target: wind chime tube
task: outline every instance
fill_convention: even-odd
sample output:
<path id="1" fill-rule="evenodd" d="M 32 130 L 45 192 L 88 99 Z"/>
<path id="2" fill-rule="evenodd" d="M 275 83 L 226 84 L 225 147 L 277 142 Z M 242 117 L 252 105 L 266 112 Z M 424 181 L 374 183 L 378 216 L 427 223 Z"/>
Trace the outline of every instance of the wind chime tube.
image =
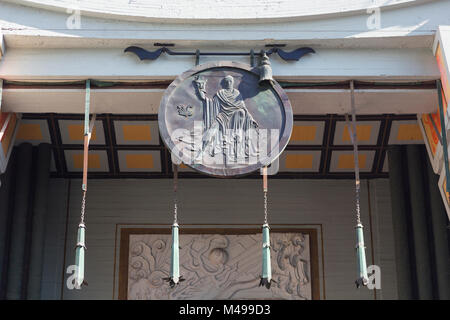
<path id="1" fill-rule="evenodd" d="M 263 176 L 263 181 L 264 203 L 264 222 L 262 232 L 262 238 L 263 242 L 262 247 L 262 271 L 261 280 L 259 286 L 264 286 L 269 290 L 271 285 L 272 279 L 271 265 L 270 242 L 270 238 L 269 227 L 267 219 L 268 212 L 267 207 L 267 193 L 268 189 L 267 172 L 267 167 L 262 168 Z"/>
<path id="2" fill-rule="evenodd" d="M 170 286 L 173 287 L 179 283 L 180 276 L 179 265 L 179 226 L 175 221 L 172 227 L 172 249 L 171 270 L 171 277 Z"/>
<path id="3" fill-rule="evenodd" d="M 358 289 L 361 285 L 366 286 L 368 282 L 367 268 L 366 261 L 364 241 L 363 228 L 360 217 L 360 187 L 359 164 L 356 127 L 356 112 L 354 96 L 354 82 L 350 80 L 351 96 L 352 126 L 350 125 L 347 113 L 345 116 L 350 137 L 353 144 L 355 176 L 355 192 L 356 214 L 356 218 L 357 222 L 356 227 L 356 238 L 357 242 L 356 247 L 358 279 L 355 282 Z"/>
<path id="4" fill-rule="evenodd" d="M 364 242 L 363 229 L 363 225 L 359 223 L 356 227 L 357 242 L 356 251 L 357 255 L 358 273 L 358 278 L 356 281 L 356 285 L 358 289 L 362 284 L 363 286 L 367 285 L 368 281 L 367 267 L 366 262 L 365 249 Z"/>
<path id="5" fill-rule="evenodd" d="M 180 275 L 179 252 L 179 226 L 177 222 L 177 197 L 178 175 L 178 167 L 174 162 L 173 166 L 174 178 L 174 220 L 172 226 L 172 240 L 171 261 L 170 276 L 166 278 L 162 278 L 167 281 L 168 281 L 171 288 L 175 287 L 179 282 L 184 281 L 183 277 Z"/>
<path id="6" fill-rule="evenodd" d="M 84 223 L 80 223 L 78 227 L 77 242 L 75 259 L 76 271 L 75 284 L 76 288 L 80 288 L 83 283 L 84 285 L 84 273 L 85 251 L 86 250 L 85 243 L 85 227 Z"/>
<path id="7" fill-rule="evenodd" d="M 76 289 L 87 283 L 84 281 L 85 262 L 85 251 L 86 253 L 85 236 L 86 229 L 84 221 L 86 200 L 87 184 L 88 158 L 88 152 L 91 129 L 89 125 L 90 101 L 90 80 L 86 80 L 86 87 L 85 109 L 84 130 L 84 141 L 83 164 L 82 193 L 81 213 L 80 222 L 78 226 L 77 240 L 75 258 L 76 273 L 75 282 Z M 94 114 L 92 126 L 95 120 L 95 116 Z"/>
<path id="8" fill-rule="evenodd" d="M 269 228 L 268 224 L 264 224 L 263 227 L 262 234 L 263 232 L 263 244 L 262 253 L 263 257 L 262 264 L 262 275 L 261 279 L 260 286 L 264 286 L 269 289 L 270 289 L 271 282 L 272 278 L 271 265 L 270 242 Z"/>

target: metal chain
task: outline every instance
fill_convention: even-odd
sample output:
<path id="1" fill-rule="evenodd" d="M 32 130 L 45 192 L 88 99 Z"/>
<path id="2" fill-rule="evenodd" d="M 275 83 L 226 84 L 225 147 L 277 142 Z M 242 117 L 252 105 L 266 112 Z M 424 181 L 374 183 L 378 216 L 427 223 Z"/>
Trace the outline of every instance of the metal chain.
<path id="1" fill-rule="evenodd" d="M 268 224 L 268 204 L 267 191 L 264 191 L 264 224 Z"/>
<path id="2" fill-rule="evenodd" d="M 353 128 L 350 127 L 350 122 L 348 118 L 348 117 L 347 113 L 345 116 L 347 124 L 348 129 L 350 134 L 351 140 L 354 146 L 353 152 L 354 152 L 355 174 L 355 192 L 356 214 L 356 220 L 357 224 L 361 224 L 360 205 L 360 188 L 359 167 L 359 161 L 357 144 L 356 139 L 356 134 L 355 130 L 356 130 L 355 126 L 353 124 Z"/>
<path id="3" fill-rule="evenodd" d="M 356 219 L 357 225 L 360 225 L 361 223 L 360 204 L 360 183 L 359 179 L 356 183 L 355 197 L 356 199 Z"/>
<path id="4" fill-rule="evenodd" d="M 360 204 L 360 183 L 359 166 L 358 147 L 357 143 L 356 122 L 356 112 L 354 96 L 354 82 L 352 81 L 350 82 L 351 96 L 351 103 L 352 121 L 351 125 L 349 119 L 348 114 L 345 115 L 346 122 L 353 147 L 354 159 L 355 183 L 355 191 L 356 213 L 356 219 L 357 225 L 361 225 Z"/>
<path id="5" fill-rule="evenodd" d="M 177 198 L 175 194 L 174 199 L 174 223 L 177 223 Z"/>
<path id="6" fill-rule="evenodd" d="M 83 190 L 82 200 L 81 205 L 81 214 L 80 223 L 83 224 L 84 224 L 85 213 L 86 197 L 86 190 Z"/>

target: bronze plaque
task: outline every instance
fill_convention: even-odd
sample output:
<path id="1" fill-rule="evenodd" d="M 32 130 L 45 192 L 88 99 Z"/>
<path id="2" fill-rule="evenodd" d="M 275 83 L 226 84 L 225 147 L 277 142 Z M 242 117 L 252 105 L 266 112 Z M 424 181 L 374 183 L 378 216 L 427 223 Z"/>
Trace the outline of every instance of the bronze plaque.
<path id="1" fill-rule="evenodd" d="M 190 167 L 200 172 L 215 176 L 223 177 L 247 174 L 273 162 L 285 148 L 292 132 L 293 120 L 292 108 L 286 94 L 277 82 L 260 84 L 259 68 L 240 63 L 223 61 L 199 65 L 177 77 L 167 88 L 161 101 L 158 118 L 160 133 L 163 141 L 175 157 Z"/>

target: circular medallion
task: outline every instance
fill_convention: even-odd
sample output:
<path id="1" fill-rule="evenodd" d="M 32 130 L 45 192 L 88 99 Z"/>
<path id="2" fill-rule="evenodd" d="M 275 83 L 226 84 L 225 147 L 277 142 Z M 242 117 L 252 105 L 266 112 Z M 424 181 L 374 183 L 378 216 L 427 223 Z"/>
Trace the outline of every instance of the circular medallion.
<path id="1" fill-rule="evenodd" d="M 177 77 L 166 90 L 160 104 L 158 119 L 160 133 L 163 141 L 174 157 L 197 171 L 214 176 L 224 177 L 248 174 L 272 163 L 281 153 L 287 145 L 292 131 L 293 121 L 292 109 L 287 96 L 279 84 L 274 81 L 270 84 L 259 84 L 260 76 L 258 67 L 252 67 L 241 63 L 221 61 L 199 65 Z"/>

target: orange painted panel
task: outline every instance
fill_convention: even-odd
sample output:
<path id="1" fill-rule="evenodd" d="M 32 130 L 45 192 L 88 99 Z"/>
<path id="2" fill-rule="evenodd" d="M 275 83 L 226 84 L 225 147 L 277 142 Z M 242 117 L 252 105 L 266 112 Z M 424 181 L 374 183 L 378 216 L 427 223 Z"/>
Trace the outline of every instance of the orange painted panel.
<path id="1" fill-rule="evenodd" d="M 418 141 L 423 139 L 422 134 L 420 128 L 418 124 L 399 124 L 397 138 L 397 140 L 402 141 Z"/>
<path id="2" fill-rule="evenodd" d="M 370 141 L 371 133 L 373 125 L 356 125 L 357 142 L 358 141 Z M 347 142 L 351 141 L 349 132 L 348 127 L 346 124 L 342 133 L 342 141 Z"/>
<path id="3" fill-rule="evenodd" d="M 293 129 L 291 136 L 291 140 L 294 141 L 314 141 L 316 137 L 317 126 L 312 125 L 308 126 L 304 125 L 295 125 L 294 124 Z"/>
<path id="4" fill-rule="evenodd" d="M 285 167 L 288 169 L 312 169 L 313 165 L 313 160 L 314 158 L 312 154 L 287 154 L 286 157 L 285 163 Z"/>
<path id="5" fill-rule="evenodd" d="M 18 130 L 17 135 L 17 139 L 22 140 L 42 140 L 43 136 L 41 126 L 40 124 L 30 123 L 21 123 Z"/>
<path id="6" fill-rule="evenodd" d="M 100 169 L 100 156 L 97 154 L 89 154 L 88 159 L 88 167 L 91 168 Z M 81 154 L 72 154 L 74 167 L 76 169 L 83 169 L 83 153 L 79 153 Z"/>
<path id="7" fill-rule="evenodd" d="M 151 141 L 151 135 L 150 126 L 148 125 L 123 125 L 122 127 L 124 139 L 126 141 Z"/>
<path id="8" fill-rule="evenodd" d="M 125 157 L 126 161 L 126 165 L 128 169 L 150 169 L 154 168 L 153 155 L 149 154 L 126 154 Z"/>
<path id="9" fill-rule="evenodd" d="M 83 141 L 84 139 L 84 124 L 72 124 L 67 126 L 69 137 L 70 140 L 77 141 Z M 91 141 L 95 141 L 96 139 L 96 128 L 94 125 L 91 136 Z"/>
<path id="10" fill-rule="evenodd" d="M 337 164 L 338 169 L 354 169 L 354 155 L 352 154 L 341 154 L 339 157 L 338 162 L 338 166 Z M 358 160 L 359 168 L 364 168 L 366 167 L 366 163 L 367 157 L 365 154 L 359 154 Z"/>

